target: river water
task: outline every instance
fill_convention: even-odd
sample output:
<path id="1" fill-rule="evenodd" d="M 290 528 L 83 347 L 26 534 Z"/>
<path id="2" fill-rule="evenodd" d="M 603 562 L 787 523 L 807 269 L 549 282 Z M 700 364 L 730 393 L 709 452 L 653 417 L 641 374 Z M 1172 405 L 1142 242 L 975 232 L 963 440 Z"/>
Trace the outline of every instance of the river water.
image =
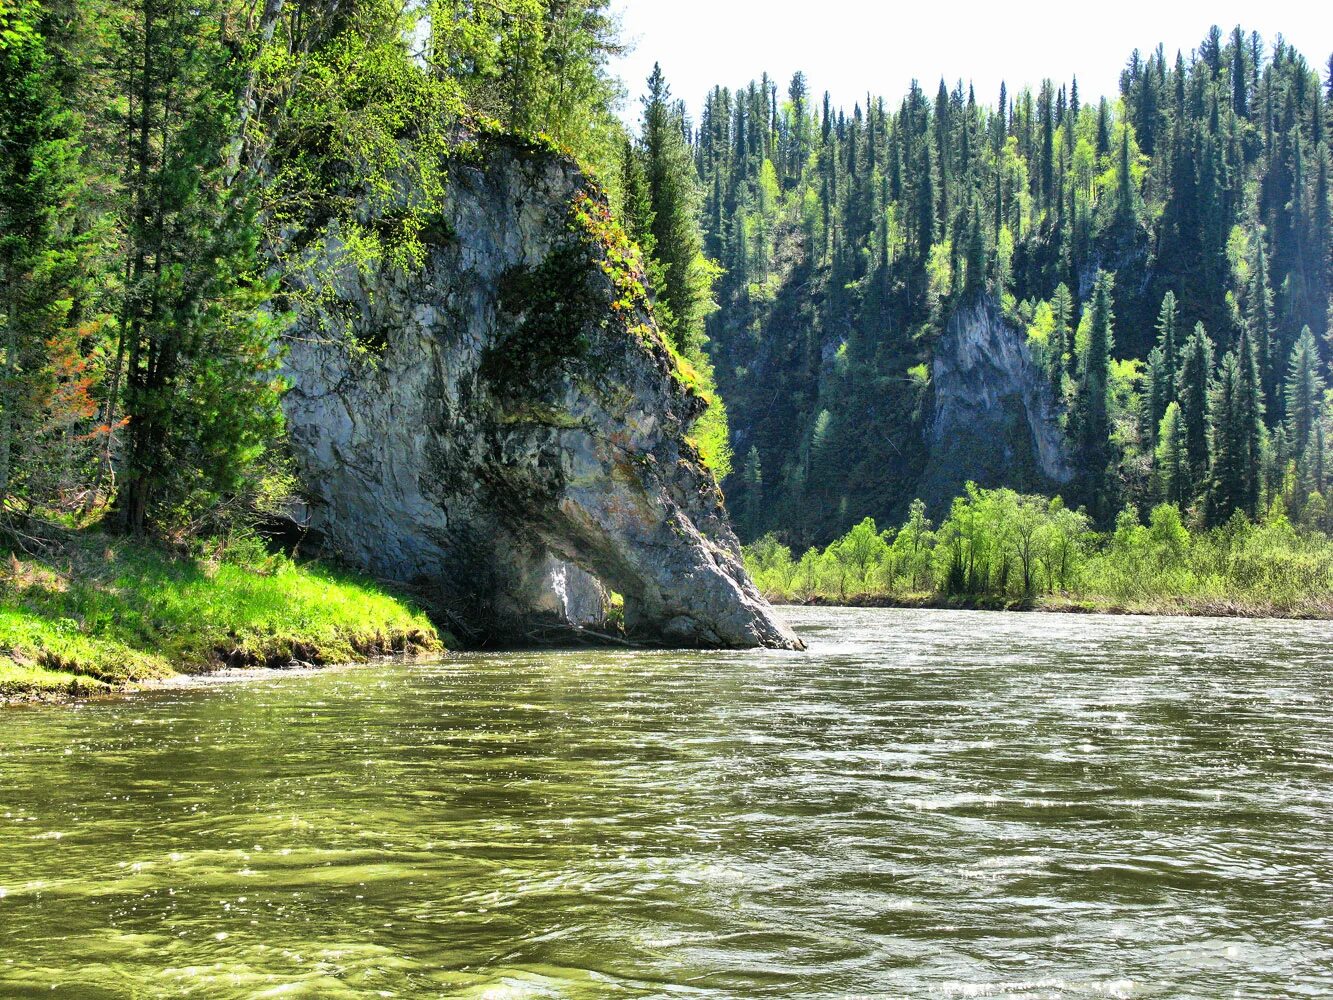
<path id="1" fill-rule="evenodd" d="M 1333 993 L 1333 625 L 824 609 L 792 612 L 809 654 L 580 653 L 462 656 L 435 665 L 390 665 L 176 691 L 78 707 L 0 712 L 0 997 L 478 997 L 840 998 L 845 997 L 1304 997 Z"/>

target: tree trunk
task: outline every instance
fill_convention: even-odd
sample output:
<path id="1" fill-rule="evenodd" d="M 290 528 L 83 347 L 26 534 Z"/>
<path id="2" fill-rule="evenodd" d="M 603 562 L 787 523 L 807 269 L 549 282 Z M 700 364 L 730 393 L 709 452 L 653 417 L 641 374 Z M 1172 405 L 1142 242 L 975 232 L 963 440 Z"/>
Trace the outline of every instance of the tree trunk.
<path id="1" fill-rule="evenodd" d="M 6 275 L 5 288 L 6 297 L 5 310 L 5 360 L 0 388 L 0 508 L 8 501 L 9 490 L 11 451 L 13 443 L 13 393 L 16 376 L 17 324 L 14 314 L 14 282 L 11 275 Z"/>
<path id="2" fill-rule="evenodd" d="M 224 174 L 224 182 L 229 189 L 234 182 L 240 171 L 249 123 L 256 110 L 255 90 L 258 82 L 258 57 L 250 68 L 240 100 L 239 119 L 236 134 L 227 153 L 227 164 Z M 271 43 L 286 0 L 265 0 L 264 8 L 259 27 L 259 53 Z"/>

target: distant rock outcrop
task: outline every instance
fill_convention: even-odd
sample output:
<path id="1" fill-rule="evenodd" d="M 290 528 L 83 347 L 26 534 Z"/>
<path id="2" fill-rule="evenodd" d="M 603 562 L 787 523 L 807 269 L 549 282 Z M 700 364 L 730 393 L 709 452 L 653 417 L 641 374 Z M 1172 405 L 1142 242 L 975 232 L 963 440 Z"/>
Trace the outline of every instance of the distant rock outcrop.
<path id="1" fill-rule="evenodd" d="M 961 493 L 968 479 L 986 487 L 1007 486 L 1024 491 L 1055 493 L 1075 476 L 1049 387 L 1029 351 L 1025 335 L 1006 322 L 993 298 L 984 295 L 956 311 L 935 350 L 932 367 L 934 414 L 926 429 L 931 453 L 917 493 L 937 510 Z"/>
<path id="2" fill-rule="evenodd" d="M 429 585 L 458 620 L 499 640 L 521 638 L 554 619 L 594 623 L 609 591 L 623 595 L 630 634 L 682 647 L 801 647 L 794 633 L 776 618 L 745 572 L 717 484 L 687 435 L 703 404 L 652 321 L 629 249 L 608 217 L 603 197 L 563 158 L 496 139 L 451 170 L 447 204 L 419 272 L 370 278 L 341 261 L 334 230 L 311 266 L 338 274 L 333 295 L 300 319 L 288 356 L 287 416 L 292 444 L 311 505 L 312 525 L 339 554 L 381 577 Z M 374 348 L 358 353 L 324 330 L 342 324 Z"/>

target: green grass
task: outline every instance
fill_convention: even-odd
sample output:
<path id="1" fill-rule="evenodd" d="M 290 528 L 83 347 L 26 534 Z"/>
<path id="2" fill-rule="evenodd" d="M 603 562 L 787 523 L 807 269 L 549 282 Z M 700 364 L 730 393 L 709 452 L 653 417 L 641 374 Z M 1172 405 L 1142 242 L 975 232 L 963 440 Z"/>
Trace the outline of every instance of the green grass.
<path id="1" fill-rule="evenodd" d="M 125 690 L 180 673 L 203 672 L 223 666 L 280 666 L 352 662 L 376 655 L 435 651 L 444 647 L 440 635 L 423 612 L 369 580 L 328 567 L 248 554 L 242 560 L 200 560 L 177 557 L 155 547 L 84 533 L 37 557 L 10 554 L 0 568 L 0 700 Z"/>

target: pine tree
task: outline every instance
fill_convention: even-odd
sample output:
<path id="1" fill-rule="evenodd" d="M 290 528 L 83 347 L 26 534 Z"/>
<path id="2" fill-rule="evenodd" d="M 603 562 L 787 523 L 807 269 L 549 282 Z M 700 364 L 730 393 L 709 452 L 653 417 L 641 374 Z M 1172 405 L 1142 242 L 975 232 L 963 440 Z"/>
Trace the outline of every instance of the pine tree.
<path id="1" fill-rule="evenodd" d="M 1308 325 L 1302 331 L 1291 353 L 1285 387 L 1286 421 L 1289 445 L 1298 460 L 1306 454 L 1320 420 L 1326 386 L 1319 370 L 1319 355 L 1317 343 Z"/>
<path id="2" fill-rule="evenodd" d="M 1076 421 L 1079 450 L 1087 470 L 1092 509 L 1097 517 L 1109 515 L 1109 469 L 1111 458 L 1109 410 L 1109 371 L 1114 340 L 1112 301 L 1114 277 L 1106 272 L 1098 272 L 1090 310 L 1088 344 L 1076 401 Z"/>
<path id="3" fill-rule="evenodd" d="M 1212 423 L 1211 400 L 1209 389 L 1213 360 L 1213 345 L 1203 326 L 1200 322 L 1186 345 L 1183 355 L 1178 390 L 1178 396 L 1184 432 L 1186 459 L 1186 489 L 1182 491 L 1191 498 L 1199 496 L 1206 480 L 1211 461 L 1211 446 L 1210 435 Z"/>
<path id="4" fill-rule="evenodd" d="M 1190 499 L 1189 461 L 1184 424 L 1179 403 L 1172 401 L 1167 407 L 1156 434 L 1157 442 L 1154 458 L 1154 469 L 1157 498 L 1163 502 L 1179 505 L 1187 504 Z"/>

